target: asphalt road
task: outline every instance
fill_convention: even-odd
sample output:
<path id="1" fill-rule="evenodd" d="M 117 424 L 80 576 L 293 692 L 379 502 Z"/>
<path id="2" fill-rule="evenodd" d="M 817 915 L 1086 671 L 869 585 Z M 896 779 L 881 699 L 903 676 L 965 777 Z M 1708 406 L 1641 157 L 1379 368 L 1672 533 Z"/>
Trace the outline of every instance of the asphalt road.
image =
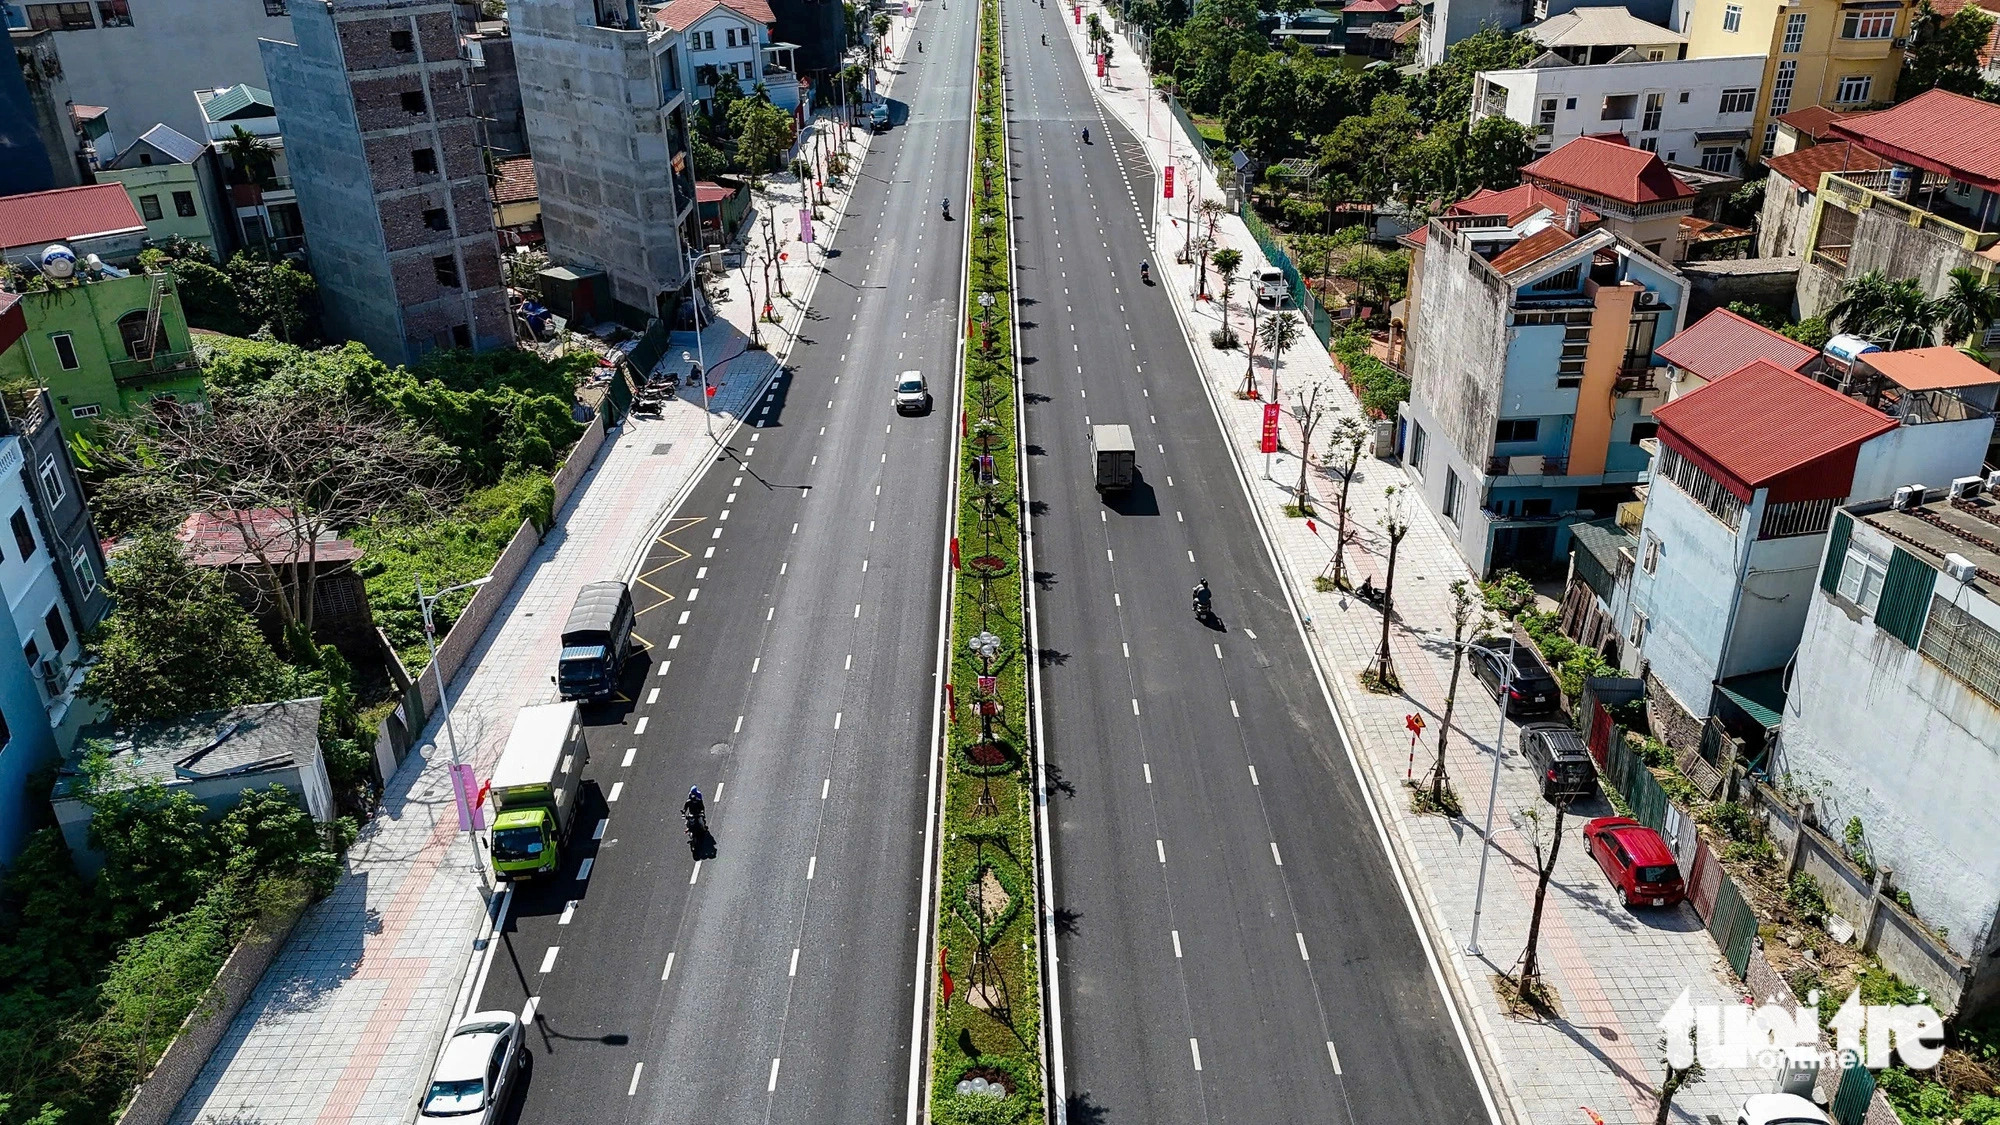
<path id="1" fill-rule="evenodd" d="M 1007 0 L 1005 37 L 1012 102 L 1030 485 L 1041 505 L 1034 524 L 1064 1040 L 1071 1125 L 1251 1122 L 1478 1122 L 1489 1113 L 1366 806 L 1163 287 L 1139 283 L 1155 184 L 1138 142 L 1099 113 L 1061 25 L 1067 6 Z M 1087 424 L 1130 424 L 1143 480 L 1129 497 L 1108 503 L 1094 492 Z M 1204 575 L 1215 589 L 1216 627 L 1191 615 L 1189 588 Z"/>
<path id="2" fill-rule="evenodd" d="M 869 153 L 791 365 L 717 458 L 650 552 L 635 590 L 639 634 L 652 648 L 628 676 L 625 700 L 589 710 L 592 791 L 570 867 L 558 878 L 518 888 L 476 1007 L 530 1011 L 531 1066 L 520 1121 L 761 1123 L 900 1121 L 907 1101 L 938 625 L 952 409 L 899 418 L 890 395 L 898 371 L 924 370 L 941 403 L 951 402 L 963 228 L 940 218 L 938 198 L 964 198 L 975 6 L 922 5 L 924 49 L 898 80 L 895 125 Z M 714 846 L 698 855 L 684 842 L 678 809 L 690 784 L 706 792 Z"/>

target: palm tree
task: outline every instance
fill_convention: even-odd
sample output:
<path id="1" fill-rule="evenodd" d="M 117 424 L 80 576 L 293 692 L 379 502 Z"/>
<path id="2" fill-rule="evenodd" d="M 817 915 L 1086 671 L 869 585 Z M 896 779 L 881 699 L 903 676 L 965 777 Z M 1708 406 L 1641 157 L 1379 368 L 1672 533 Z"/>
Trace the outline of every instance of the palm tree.
<path id="1" fill-rule="evenodd" d="M 1958 267 L 1951 270 L 1945 292 L 1934 302 L 1939 318 L 1939 329 L 1944 343 L 1976 348 L 1978 339 L 1995 320 L 2000 320 L 2000 280 L 1968 267 Z"/>
<path id="2" fill-rule="evenodd" d="M 1259 327 L 1258 333 L 1263 343 L 1271 350 L 1273 367 L 1272 387 L 1269 402 L 1279 402 L 1278 373 L 1283 351 L 1295 344 L 1300 336 L 1300 320 L 1297 314 L 1287 311 L 1274 314 Z"/>
<path id="3" fill-rule="evenodd" d="M 1843 284 L 1841 299 L 1828 310 L 1828 320 L 1841 330 L 1880 339 L 1889 351 L 1931 340 L 1943 311 L 1939 304 L 1928 300 L 1917 280 L 1908 278 L 1891 281 L 1881 270 L 1871 270 Z"/>
<path id="4" fill-rule="evenodd" d="M 262 139 L 244 129 L 241 125 L 232 125 L 232 135 L 222 143 L 223 151 L 232 161 L 247 183 L 266 187 L 274 174 L 274 157 L 271 147 Z"/>
<path id="5" fill-rule="evenodd" d="M 1215 251 L 1212 261 L 1222 283 L 1221 301 L 1225 336 L 1231 336 L 1231 327 L 1229 321 L 1229 302 L 1236 273 L 1242 262 L 1243 256 L 1241 252 L 1233 248 L 1226 247 Z"/>

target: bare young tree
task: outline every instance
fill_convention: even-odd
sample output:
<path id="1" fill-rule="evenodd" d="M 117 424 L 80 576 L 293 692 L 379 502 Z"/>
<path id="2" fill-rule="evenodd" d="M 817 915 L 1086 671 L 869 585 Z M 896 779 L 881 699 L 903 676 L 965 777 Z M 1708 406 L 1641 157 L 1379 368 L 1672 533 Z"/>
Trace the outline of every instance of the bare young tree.
<path id="1" fill-rule="evenodd" d="M 1700 1084 L 1705 1076 L 1704 1071 L 1699 1061 L 1690 1061 L 1687 1067 L 1675 1067 L 1664 1038 L 1660 1045 L 1664 1079 L 1658 1093 L 1657 1106 L 1654 1125 L 1667 1125 L 1671 1115 L 1673 1099 L 1681 1089 Z M 1692 1047 L 1694 1036 L 1694 1029 L 1690 1027 L 1687 1032 Z"/>
<path id="2" fill-rule="evenodd" d="M 1349 495 L 1360 457 L 1368 438 L 1368 427 L 1361 419 L 1347 414 L 1335 418 L 1326 460 L 1340 471 L 1341 481 L 1337 502 L 1335 549 L 1331 566 L 1333 583 L 1339 588 L 1347 585 L 1344 570 L 1344 549 L 1349 536 Z"/>
<path id="3" fill-rule="evenodd" d="M 318 580 L 343 571 L 343 563 L 322 567 L 318 555 L 326 542 L 388 510 L 437 503 L 451 467 L 446 449 L 398 419 L 352 401 L 332 390 L 311 389 L 283 396 L 216 396 L 205 415 L 167 408 L 121 420 L 109 427 L 110 461 L 130 474 L 124 500 L 152 501 L 168 510 L 194 510 L 209 514 L 232 530 L 293 646 L 311 644 Z"/>
<path id="4" fill-rule="evenodd" d="M 1297 504 L 1302 514 L 1311 514 L 1312 504 L 1309 490 L 1309 474 L 1313 434 L 1324 420 L 1328 407 L 1322 404 L 1323 385 L 1314 384 L 1303 397 L 1295 393 L 1292 414 L 1301 431 L 1300 463 L 1299 478 L 1295 494 Z"/>
<path id="5" fill-rule="evenodd" d="M 1517 998 L 1524 1003 L 1535 1003 L 1533 990 L 1540 980 L 1540 972 L 1538 944 L 1547 891 L 1561 848 L 1565 818 L 1572 796 L 1565 795 L 1554 799 L 1555 815 L 1546 848 L 1541 833 L 1541 812 L 1538 807 L 1522 810 L 1522 816 L 1532 823 L 1528 834 L 1536 853 L 1538 878 L 1526 948 L 1522 954 L 1517 982 Z"/>
<path id="6" fill-rule="evenodd" d="M 1389 543 L 1386 573 L 1382 594 L 1382 628 L 1374 669 L 1377 681 L 1384 689 L 1393 687 L 1396 682 L 1390 647 L 1390 626 L 1393 613 L 1393 592 L 1399 545 L 1410 529 L 1411 524 L 1400 497 L 1400 488 L 1390 485 L 1385 491 L 1386 505 L 1380 523 Z"/>
<path id="7" fill-rule="evenodd" d="M 1450 584 L 1453 627 L 1452 666 L 1447 693 L 1438 733 L 1436 757 L 1430 776 L 1431 800 L 1434 808 L 1442 808 L 1447 785 L 1446 750 L 1455 708 L 1456 696 L 1462 670 L 1465 664 L 1463 645 L 1469 624 L 1482 633 L 1490 623 L 1483 611 L 1475 615 L 1475 607 L 1483 608 L 1483 601 L 1470 581 L 1461 577 Z"/>

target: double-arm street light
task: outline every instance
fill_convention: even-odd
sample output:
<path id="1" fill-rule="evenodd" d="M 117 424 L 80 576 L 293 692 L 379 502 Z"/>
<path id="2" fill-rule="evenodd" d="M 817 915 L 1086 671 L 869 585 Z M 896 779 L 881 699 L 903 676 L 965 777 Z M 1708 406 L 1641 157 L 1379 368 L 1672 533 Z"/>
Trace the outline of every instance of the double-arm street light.
<path id="1" fill-rule="evenodd" d="M 1499 695 L 1499 719 L 1493 747 L 1493 763 L 1484 823 L 1483 840 L 1471 927 L 1464 953 L 1475 957 L 1483 955 L 1478 940 L 1488 863 L 1492 846 L 1492 835 L 1501 763 L 1504 757 L 1504 738 L 1508 713 L 1508 703 L 1515 672 L 1514 654 L 1515 642 L 1511 635 L 1505 652 L 1472 643 L 1435 635 L 1431 638 L 1450 645 L 1456 650 L 1483 654 L 1500 661 L 1503 669 Z M 1455 650 L 1453 659 L 1460 658 Z"/>
<path id="2" fill-rule="evenodd" d="M 437 681 L 444 728 L 453 767 L 460 765 L 460 753 L 452 724 L 448 698 L 448 685 L 438 659 L 432 617 L 432 607 L 443 596 L 462 590 L 478 588 L 492 580 L 489 574 L 471 581 L 446 587 L 430 594 L 425 593 L 421 574 L 416 578 L 416 591 L 422 616 L 423 628 L 429 654 L 429 662 Z"/>

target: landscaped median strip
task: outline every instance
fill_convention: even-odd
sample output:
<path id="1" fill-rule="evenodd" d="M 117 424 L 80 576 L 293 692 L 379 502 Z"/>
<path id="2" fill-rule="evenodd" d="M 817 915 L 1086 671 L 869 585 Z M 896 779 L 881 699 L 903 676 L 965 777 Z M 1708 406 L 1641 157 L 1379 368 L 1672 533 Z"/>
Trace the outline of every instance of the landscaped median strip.
<path id="1" fill-rule="evenodd" d="M 954 533 L 956 562 L 950 634 L 952 706 L 946 728 L 945 795 L 939 869 L 938 966 L 934 980 L 930 1120 L 938 1125 L 1004 1125 L 1042 1119 L 1044 1097 L 1034 838 L 1027 697 L 1028 651 L 1022 564 L 1023 536 L 1011 277 L 1005 112 L 997 0 L 981 0 L 970 210 L 963 419 L 965 431 Z"/>

